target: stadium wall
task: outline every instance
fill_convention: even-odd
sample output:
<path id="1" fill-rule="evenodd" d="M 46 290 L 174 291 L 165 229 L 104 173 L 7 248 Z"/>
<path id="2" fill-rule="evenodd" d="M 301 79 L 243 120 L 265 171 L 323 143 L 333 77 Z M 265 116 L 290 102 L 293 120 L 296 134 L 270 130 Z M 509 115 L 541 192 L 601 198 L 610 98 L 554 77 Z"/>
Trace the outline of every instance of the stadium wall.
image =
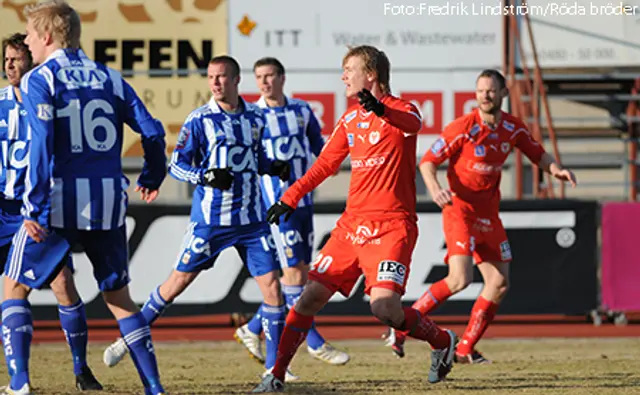
<path id="1" fill-rule="evenodd" d="M 586 315 L 598 306 L 599 289 L 597 237 L 600 207 L 594 202 L 562 200 L 541 200 L 537 201 L 508 201 L 502 203 L 501 216 L 508 233 L 513 257 L 510 291 L 501 308 L 501 315 Z M 144 303 L 151 291 L 166 279 L 176 261 L 189 220 L 189 206 L 131 206 L 127 220 L 130 251 L 131 294 L 138 304 Z M 260 291 L 232 248 L 221 254 L 214 268 L 203 273 L 173 305 L 167 312 L 166 316 L 197 316 L 217 314 L 254 313 L 261 301 Z M 447 271 L 443 261 L 445 250 L 440 211 L 435 204 L 420 204 L 418 210 L 420 235 L 415 251 L 406 294 L 404 300 L 408 304 L 415 300 L 434 282 L 444 277 Z M 87 307 L 87 317 L 94 319 L 110 317 L 92 277 L 92 269 L 86 256 L 81 250 L 74 250 L 75 276 L 79 291 Z M 334 296 L 321 315 L 358 316 L 370 315 L 362 280 L 348 297 Z M 328 237 L 344 208 L 343 204 L 316 204 L 315 209 L 315 256 Z M 482 288 L 481 278 L 476 270 L 474 283 L 435 312 L 439 315 L 466 315 Z M 55 320 L 58 314 L 55 299 L 51 291 L 45 290 L 31 294 L 35 320 Z M 207 248 L 206 243 L 202 242 L 194 248 Z"/>

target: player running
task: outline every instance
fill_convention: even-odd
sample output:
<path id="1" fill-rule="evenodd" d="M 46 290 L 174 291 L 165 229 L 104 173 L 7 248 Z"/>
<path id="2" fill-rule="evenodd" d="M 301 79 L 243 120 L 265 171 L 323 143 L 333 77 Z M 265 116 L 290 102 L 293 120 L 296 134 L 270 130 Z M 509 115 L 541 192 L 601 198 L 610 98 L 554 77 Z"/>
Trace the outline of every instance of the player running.
<path id="1" fill-rule="evenodd" d="M 119 73 L 89 59 L 80 48 L 81 25 L 79 15 L 67 3 L 60 1 L 46 1 L 27 8 L 26 43 L 37 66 L 22 78 L 20 89 L 31 135 L 31 142 L 28 172 L 26 176 L 22 211 L 24 222 L 14 238 L 5 269 L 4 294 L 2 309 L 4 350 L 11 382 L 5 393 L 25 395 L 32 393 L 28 369 L 33 327 L 30 305 L 27 299 L 31 289 L 41 289 L 62 270 L 73 245 L 79 242 L 93 264 L 94 274 L 107 305 L 117 320 L 122 334 L 131 350 L 147 395 L 163 394 L 149 327 L 129 295 L 128 256 L 125 222 L 128 182 L 122 173 L 121 162 L 124 122 L 142 136 L 146 162 L 136 188 L 147 202 L 153 201 L 166 174 L 166 164 L 164 131 L 159 121 L 152 118 L 129 84 L 124 81 Z"/>
<path id="2" fill-rule="evenodd" d="M 11 247 L 11 241 L 24 221 L 20 213 L 29 159 L 30 134 L 28 128 L 26 113 L 21 104 L 20 80 L 33 66 L 31 55 L 25 41 L 26 35 L 18 32 L 5 39 L 3 47 L 5 72 L 10 85 L 0 90 L 0 139 L 3 145 L 0 175 L 0 260 L 3 270 Z M 71 260 L 69 255 L 64 258 L 66 264 L 51 283 L 51 288 L 59 303 L 58 307 L 60 322 L 72 353 L 74 375 L 76 379 L 76 387 L 80 390 L 99 390 L 103 388 L 97 380 L 88 366 L 86 357 L 87 349 L 88 331 L 84 305 L 76 289 L 71 270 Z"/>
<path id="3" fill-rule="evenodd" d="M 284 191 L 310 168 L 313 155 L 319 156 L 324 144 L 320 125 L 309 105 L 301 100 L 284 96 L 285 68 L 279 60 L 268 57 L 258 60 L 254 65 L 255 78 L 262 95 L 257 104 L 264 112 L 266 125 L 262 140 L 269 158 L 290 162 L 292 166 L 289 181 L 282 181 L 276 177 L 267 175 L 262 177 L 263 200 L 268 208 L 281 198 Z M 281 280 L 283 293 L 288 310 L 292 308 L 300 296 L 307 281 L 308 269 L 313 250 L 313 198 L 310 192 L 301 199 L 297 209 L 287 221 L 282 222 L 279 226 L 271 225 L 274 243 L 272 247 L 277 249 L 283 273 Z M 313 323 L 307 337 L 307 350 L 312 357 L 334 365 L 344 365 L 350 360 L 349 355 L 336 349 L 321 336 Z M 254 358 L 263 362 L 260 333 L 262 332 L 261 307 L 248 323 L 236 330 L 234 337 L 245 346 Z"/>
<path id="4" fill-rule="evenodd" d="M 267 239 L 270 235 L 270 229 L 265 217 L 258 176 L 266 173 L 287 180 L 290 170 L 288 163 L 278 160 L 272 161 L 267 158 L 261 143 L 264 126 L 264 119 L 260 108 L 243 100 L 238 94 L 240 67 L 236 60 L 226 55 L 212 58 L 208 66 L 208 80 L 212 95 L 210 102 L 190 113 L 181 130 L 176 148 L 172 156 L 169 171 L 173 178 L 196 185 L 192 203 L 191 218 L 176 265 L 167 280 L 153 291 L 141 310 L 150 326 L 165 310 L 196 278 L 200 272 L 212 268 L 220 253 L 227 248 L 235 247 L 263 294 L 262 323 L 266 338 L 267 355 L 265 366 L 268 373 L 275 362 L 278 345 L 284 324 L 285 311 L 278 279 L 279 266 L 275 250 L 268 247 Z M 105 350 L 104 363 L 114 367 L 128 352 L 121 338 Z"/>
<path id="5" fill-rule="evenodd" d="M 285 221 L 292 215 L 300 200 L 336 171 L 347 155 L 351 155 L 352 178 L 345 212 L 339 220 L 328 241 L 311 266 L 309 275 L 310 279 L 297 303 L 288 315 L 274 370 L 252 392 L 259 393 L 283 391 L 285 370 L 311 327 L 314 317 L 337 291 L 348 296 L 361 274 L 365 276 L 365 292 L 369 295 L 372 313 L 381 321 L 395 328 L 408 330 L 411 336 L 432 344 L 432 363 L 428 378 L 431 383 L 440 382 L 451 370 L 456 337 L 452 331 L 440 329 L 432 320 L 412 308 L 402 307 L 401 300 L 409 273 L 411 258 L 418 234 L 417 224 L 415 179 L 417 134 L 423 123 L 417 109 L 410 103 L 391 95 L 389 82 L 390 64 L 385 54 L 372 46 L 359 46 L 349 50 L 343 60 L 343 79 L 348 97 L 358 97 L 360 105 L 351 106 L 340 119 L 317 161 L 306 174 L 289 188 L 278 202 L 268 210 L 267 219 L 277 224 L 283 214 Z"/>
<path id="6" fill-rule="evenodd" d="M 512 256 L 507 236 L 499 215 L 501 170 L 504 163 L 512 150 L 517 147 L 535 164 L 559 180 L 576 186 L 576 178 L 570 170 L 564 169 L 533 138 L 521 120 L 501 110 L 502 102 L 508 93 L 504 77 L 496 70 L 484 70 L 477 79 L 476 94 L 478 106 L 474 111 L 455 120 L 448 125 L 423 158 L 419 166 L 425 183 L 433 199 L 443 210 L 443 221 L 447 251 L 445 261 L 449 267 L 448 276 L 432 285 L 412 306 L 422 314 L 427 314 L 450 297 L 466 288 L 473 280 L 473 263 L 477 264 L 485 285 L 472 310 L 469 324 L 456 348 L 455 361 L 461 363 L 485 363 L 489 362 L 474 348 L 494 318 L 501 302 L 505 296 L 509 285 L 509 266 Z M 391 329 L 388 343 L 398 357 L 404 357 L 404 343 L 407 333 Z M 447 175 L 450 189 L 443 189 L 436 177 L 437 167 L 449 158 L 449 163 Z"/>

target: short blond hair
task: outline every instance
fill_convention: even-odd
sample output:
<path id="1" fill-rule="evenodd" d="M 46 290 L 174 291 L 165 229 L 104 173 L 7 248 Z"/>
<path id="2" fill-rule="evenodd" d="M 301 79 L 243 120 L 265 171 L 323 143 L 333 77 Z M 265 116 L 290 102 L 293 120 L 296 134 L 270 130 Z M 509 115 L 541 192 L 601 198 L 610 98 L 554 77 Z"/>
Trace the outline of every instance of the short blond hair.
<path id="1" fill-rule="evenodd" d="M 372 46 L 362 45 L 363 46 L 351 47 L 343 59 L 343 66 L 350 57 L 360 57 L 364 64 L 365 71 L 375 73 L 377 77 L 377 81 L 380 85 L 382 92 L 386 94 L 391 94 L 390 81 L 390 62 L 385 53 Z"/>
<path id="2" fill-rule="evenodd" d="M 69 48 L 76 49 L 80 48 L 81 24 L 79 15 L 65 0 L 49 0 L 29 6 L 25 8 L 25 15 L 27 19 L 32 21 L 34 29 L 41 36 L 47 33 L 51 34 L 53 40 L 63 48 Z"/>

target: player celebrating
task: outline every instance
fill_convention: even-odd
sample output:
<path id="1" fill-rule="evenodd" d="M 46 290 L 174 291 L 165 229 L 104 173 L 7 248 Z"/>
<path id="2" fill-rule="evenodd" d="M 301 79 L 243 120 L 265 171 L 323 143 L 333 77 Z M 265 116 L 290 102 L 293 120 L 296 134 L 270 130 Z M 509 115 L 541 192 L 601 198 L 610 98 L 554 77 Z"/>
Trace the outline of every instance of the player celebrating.
<path id="1" fill-rule="evenodd" d="M 485 285 L 472 310 L 468 326 L 456 350 L 455 361 L 461 363 L 484 363 L 489 362 L 474 348 L 495 316 L 498 308 L 508 289 L 509 263 L 512 259 L 509 243 L 499 215 L 501 168 L 513 148 L 519 148 L 532 162 L 559 180 L 570 182 L 575 188 L 576 180 L 572 172 L 559 166 L 551 156 L 532 137 L 522 121 L 511 115 L 501 111 L 502 102 L 508 93 L 504 77 L 496 70 L 484 70 L 477 79 L 476 94 L 478 105 L 476 110 L 455 120 L 448 125 L 421 161 L 420 169 L 427 187 L 433 199 L 443 210 L 443 221 L 447 251 L 445 259 L 450 269 L 446 278 L 434 284 L 412 306 L 422 314 L 427 314 L 450 297 L 466 288 L 472 282 L 474 259 L 484 280 Z M 403 345 L 407 333 L 392 330 L 388 343 L 399 357 L 404 357 Z M 447 175 L 450 189 L 442 188 L 436 177 L 437 167 L 449 158 L 449 163 Z"/>
<path id="2" fill-rule="evenodd" d="M 191 212 L 191 219 L 177 263 L 169 278 L 152 292 L 142 311 L 150 325 L 161 315 L 172 301 L 182 293 L 201 271 L 211 268 L 222 251 L 234 246 L 263 293 L 262 321 L 267 340 L 267 356 L 265 366 L 268 371 L 272 368 L 284 324 L 284 308 L 278 278 L 279 267 L 274 249 L 268 248 L 269 226 L 265 220 L 259 183 L 259 174 L 277 175 L 285 181 L 291 170 L 286 162 L 268 160 L 261 144 L 264 122 L 261 108 L 243 101 L 238 94 L 240 67 L 236 60 L 226 55 L 212 58 L 208 67 L 208 80 L 212 95 L 210 102 L 191 113 L 182 128 L 176 148 L 172 156 L 169 171 L 176 179 L 196 185 Z M 105 350 L 104 361 L 109 367 L 117 364 L 127 352 L 124 342 L 120 338 Z"/>
<path id="3" fill-rule="evenodd" d="M 300 178 L 311 167 L 312 155 L 318 156 L 324 144 L 319 123 L 309 105 L 302 100 L 285 97 L 283 90 L 285 75 L 284 67 L 278 59 L 268 57 L 258 60 L 254 65 L 254 71 L 257 83 L 262 95 L 257 104 L 264 111 L 266 126 L 263 139 L 268 157 L 293 163 L 289 179 L 286 183 L 276 177 L 267 175 L 262 177 L 262 185 L 263 199 L 268 207 L 276 203 L 290 184 Z M 309 193 L 301 199 L 297 209 L 288 220 L 277 226 L 272 224 L 272 231 L 283 271 L 282 288 L 287 308 L 291 309 L 300 296 L 307 281 L 308 268 L 313 250 L 313 195 Z M 313 323 L 307 337 L 308 352 L 313 357 L 334 365 L 343 365 L 349 361 L 349 355 L 334 348 L 324 340 Z M 256 359 L 264 361 L 260 345 L 261 321 L 261 308 L 249 322 L 235 331 L 235 338 L 244 345 Z"/>
<path id="4" fill-rule="evenodd" d="M 22 195 L 25 189 L 25 181 L 29 160 L 28 154 L 30 139 L 26 117 L 21 105 L 20 80 L 33 66 L 31 55 L 25 41 L 26 35 L 16 32 L 4 41 L 3 50 L 5 57 L 4 69 L 10 86 L 0 89 L 0 140 L 6 143 L 6 150 L 2 151 L 8 155 L 2 161 L 3 165 L 0 172 L 0 261 L 4 270 L 13 237 L 24 221 L 20 211 L 22 204 Z M 51 288 L 59 303 L 58 309 L 61 324 L 72 353 L 76 387 L 80 390 L 101 390 L 102 386 L 93 375 L 86 361 L 88 332 L 84 305 L 76 289 L 70 267 L 70 255 L 63 259 L 67 264 L 50 284 Z"/>
<path id="5" fill-rule="evenodd" d="M 423 123 L 417 109 L 411 104 L 391 95 L 389 82 L 390 64 L 385 54 L 372 46 L 359 46 L 349 50 L 343 61 L 343 80 L 348 98 L 358 96 L 360 104 L 353 106 L 342 116 L 316 162 L 308 172 L 288 189 L 277 203 L 268 210 L 267 219 L 277 224 L 281 215 L 288 219 L 301 199 L 336 171 L 347 155 L 351 155 L 352 176 L 345 213 L 339 220 L 328 241 L 311 266 L 309 275 L 310 279 L 297 303 L 288 315 L 274 370 L 252 392 L 257 393 L 282 391 L 285 370 L 312 324 L 314 315 L 325 305 L 337 290 L 347 297 L 362 273 L 365 277 L 365 292 L 370 295 L 371 310 L 379 320 L 395 328 L 408 330 L 411 336 L 428 342 L 434 347 L 428 381 L 434 383 L 442 380 L 451 369 L 456 338 L 453 332 L 439 328 L 434 322 L 414 309 L 401 306 L 401 297 L 404 293 L 412 254 L 418 234 L 417 224 L 415 180 L 417 134 Z"/>
<path id="6" fill-rule="evenodd" d="M 28 367 L 33 325 L 28 296 L 32 289 L 40 289 L 59 273 L 75 242 L 81 244 L 93 265 L 94 274 L 108 306 L 115 317 L 132 353 L 147 395 L 163 394 L 149 328 L 144 318 L 130 297 L 127 285 L 129 281 L 125 222 L 128 182 L 122 173 L 121 156 L 124 122 L 141 135 L 147 162 L 139 179 L 137 189 L 148 203 L 153 201 L 166 174 L 164 131 L 160 123 L 152 118 L 133 90 L 118 73 L 89 59 L 80 48 L 81 19 L 74 9 L 63 1 L 46 1 L 27 8 L 26 42 L 37 66 L 22 78 L 20 89 L 31 135 L 31 144 L 22 211 L 24 222 L 14 238 L 5 270 L 4 291 L 5 299 L 2 305 L 4 350 L 11 382 L 7 392 L 11 394 L 31 394 Z"/>

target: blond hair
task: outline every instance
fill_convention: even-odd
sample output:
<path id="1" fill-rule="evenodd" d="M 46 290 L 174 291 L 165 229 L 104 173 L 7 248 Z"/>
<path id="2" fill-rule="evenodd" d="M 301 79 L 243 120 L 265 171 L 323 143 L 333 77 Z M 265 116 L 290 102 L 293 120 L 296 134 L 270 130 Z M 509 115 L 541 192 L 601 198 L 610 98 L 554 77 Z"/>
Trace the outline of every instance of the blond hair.
<path id="1" fill-rule="evenodd" d="M 25 9 L 25 15 L 27 19 L 32 21 L 34 29 L 41 37 L 45 34 L 51 34 L 53 41 L 57 43 L 63 48 L 69 48 L 76 49 L 80 48 L 81 24 L 79 14 L 68 4 L 63 0 L 49 0 L 29 6 Z"/>
<path id="2" fill-rule="evenodd" d="M 343 66 L 349 58 L 356 56 L 363 60 L 365 71 L 375 73 L 379 84 L 383 93 L 387 94 L 391 94 L 390 81 L 390 62 L 385 53 L 372 46 L 364 45 L 350 48 L 349 50 L 343 59 Z"/>

